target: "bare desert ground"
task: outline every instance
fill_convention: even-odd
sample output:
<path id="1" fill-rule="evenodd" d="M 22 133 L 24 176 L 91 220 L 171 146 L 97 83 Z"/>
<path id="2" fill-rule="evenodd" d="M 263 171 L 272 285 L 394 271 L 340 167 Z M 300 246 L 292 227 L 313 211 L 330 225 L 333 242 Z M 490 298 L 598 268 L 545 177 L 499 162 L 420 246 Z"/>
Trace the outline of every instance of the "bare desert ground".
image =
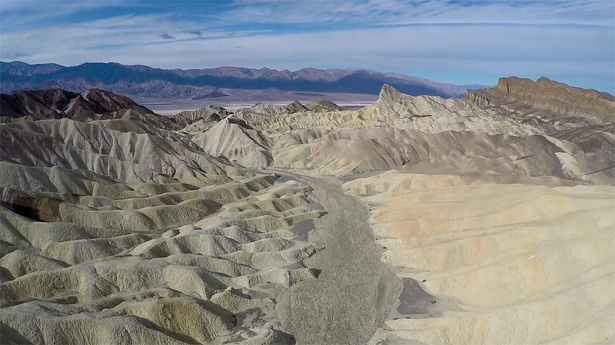
<path id="1" fill-rule="evenodd" d="M 161 116 L 122 97 L 98 90 L 74 96 L 52 91 L 34 97 L 8 98 L 0 117 L 0 338 L 1 344 L 231 344 L 607 344 L 615 342 L 615 187 L 614 144 L 615 99 L 607 94 L 575 88 L 543 78 L 536 81 L 503 77 L 495 88 L 470 91 L 461 99 L 403 95 L 386 84 L 375 103 L 346 111 L 328 100 L 280 105 L 263 103 L 237 110 L 210 106 L 172 116 Z"/>
<path id="2" fill-rule="evenodd" d="M 372 207 L 370 223 L 378 242 L 385 249 L 381 260 L 394 268 L 404 285 L 396 311 L 372 339 L 371 343 L 394 339 L 402 343 L 415 340 L 429 344 L 461 343 L 468 344 L 555 344 L 608 343 L 613 336 L 612 325 L 614 321 L 613 288 L 615 281 L 614 250 L 614 218 L 610 216 L 615 210 L 615 188 L 611 186 L 561 185 L 556 181 L 521 179 L 510 181 L 487 180 L 449 175 L 426 175 L 391 171 L 383 174 L 346 183 L 345 188 L 352 194 L 363 195 L 362 200 Z"/>

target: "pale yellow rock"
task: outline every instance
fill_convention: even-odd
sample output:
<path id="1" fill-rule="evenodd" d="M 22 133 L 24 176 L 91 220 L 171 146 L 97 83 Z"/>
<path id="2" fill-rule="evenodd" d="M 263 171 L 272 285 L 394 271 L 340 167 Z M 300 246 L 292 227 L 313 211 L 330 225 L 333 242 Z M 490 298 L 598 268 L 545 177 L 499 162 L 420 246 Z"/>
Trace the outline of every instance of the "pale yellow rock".
<path id="1" fill-rule="evenodd" d="M 370 222 L 384 249 L 382 260 L 396 267 L 400 277 L 415 279 L 425 291 L 436 297 L 445 297 L 458 302 L 457 306 L 443 309 L 442 314 L 419 318 L 401 315 L 386 322 L 388 330 L 380 329 L 372 339 L 373 344 L 385 340 L 401 339 L 429 344 L 459 343 L 486 344 L 590 343 L 608 343 L 615 335 L 613 331 L 615 268 L 615 206 L 615 186 L 569 186 L 550 187 L 526 184 L 497 184 L 450 175 L 436 176 L 388 172 L 368 178 L 354 180 L 345 184 L 347 192 L 362 196 L 364 202 L 372 208 Z"/>

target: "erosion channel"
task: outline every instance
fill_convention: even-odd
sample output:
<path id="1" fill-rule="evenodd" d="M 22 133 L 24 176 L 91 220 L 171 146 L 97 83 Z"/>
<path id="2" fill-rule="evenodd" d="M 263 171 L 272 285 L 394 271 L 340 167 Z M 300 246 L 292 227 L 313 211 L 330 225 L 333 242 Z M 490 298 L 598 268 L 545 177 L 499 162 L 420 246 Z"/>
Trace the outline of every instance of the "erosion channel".
<path id="1" fill-rule="evenodd" d="M 310 267 L 323 270 L 317 279 L 302 282 L 293 286 L 282 294 L 277 305 L 277 312 L 286 331 L 294 335 L 298 344 L 352 344 L 367 343 L 377 328 L 382 325 L 386 316 L 401 288 L 401 282 L 380 259 L 381 250 L 376 244 L 368 223 L 368 211 L 356 197 L 345 195 L 341 186 L 342 182 L 332 177 L 316 178 L 301 176 L 295 176 L 310 185 L 317 200 L 327 212 L 325 216 L 315 221 L 315 230 L 308 238 L 317 245 L 322 245 L 326 248 L 308 260 L 306 264 Z M 275 171 L 281 175 L 287 175 L 281 171 Z"/>

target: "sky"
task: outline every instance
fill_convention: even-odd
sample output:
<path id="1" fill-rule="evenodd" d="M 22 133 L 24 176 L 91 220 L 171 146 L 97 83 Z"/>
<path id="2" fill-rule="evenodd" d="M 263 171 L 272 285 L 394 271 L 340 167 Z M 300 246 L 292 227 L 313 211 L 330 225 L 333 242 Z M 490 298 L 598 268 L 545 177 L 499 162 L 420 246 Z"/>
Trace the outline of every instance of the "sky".
<path id="1" fill-rule="evenodd" d="M 459 85 L 471 84 L 494 85 L 500 76 L 515 76 L 535 79 L 542 76 L 577 86 L 615 93 L 615 0 L 500 0 L 411 1 L 407 0 L 205 0 L 0 0 L 0 60 L 33 63 L 54 63 L 71 66 L 87 62 L 115 62 L 165 68 L 205 68 L 232 66 L 297 70 L 303 68 L 352 68 L 406 74 Z"/>

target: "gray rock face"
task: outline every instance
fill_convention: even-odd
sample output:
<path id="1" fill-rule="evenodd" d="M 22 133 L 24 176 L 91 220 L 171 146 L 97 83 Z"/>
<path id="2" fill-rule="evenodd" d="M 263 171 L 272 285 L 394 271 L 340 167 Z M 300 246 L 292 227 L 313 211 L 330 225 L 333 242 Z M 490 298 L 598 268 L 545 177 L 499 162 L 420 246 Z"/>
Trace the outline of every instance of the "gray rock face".
<path id="1" fill-rule="evenodd" d="M 232 113 L 222 107 L 208 105 L 193 111 L 187 111 L 181 112 L 174 116 L 178 123 L 181 123 L 185 125 L 201 120 L 213 122 L 217 122 L 231 114 Z"/>
<path id="2" fill-rule="evenodd" d="M 317 101 L 313 101 L 306 105 L 306 108 L 314 112 L 327 112 L 343 110 L 338 105 L 330 101 L 326 100 L 315 100 Z"/>

